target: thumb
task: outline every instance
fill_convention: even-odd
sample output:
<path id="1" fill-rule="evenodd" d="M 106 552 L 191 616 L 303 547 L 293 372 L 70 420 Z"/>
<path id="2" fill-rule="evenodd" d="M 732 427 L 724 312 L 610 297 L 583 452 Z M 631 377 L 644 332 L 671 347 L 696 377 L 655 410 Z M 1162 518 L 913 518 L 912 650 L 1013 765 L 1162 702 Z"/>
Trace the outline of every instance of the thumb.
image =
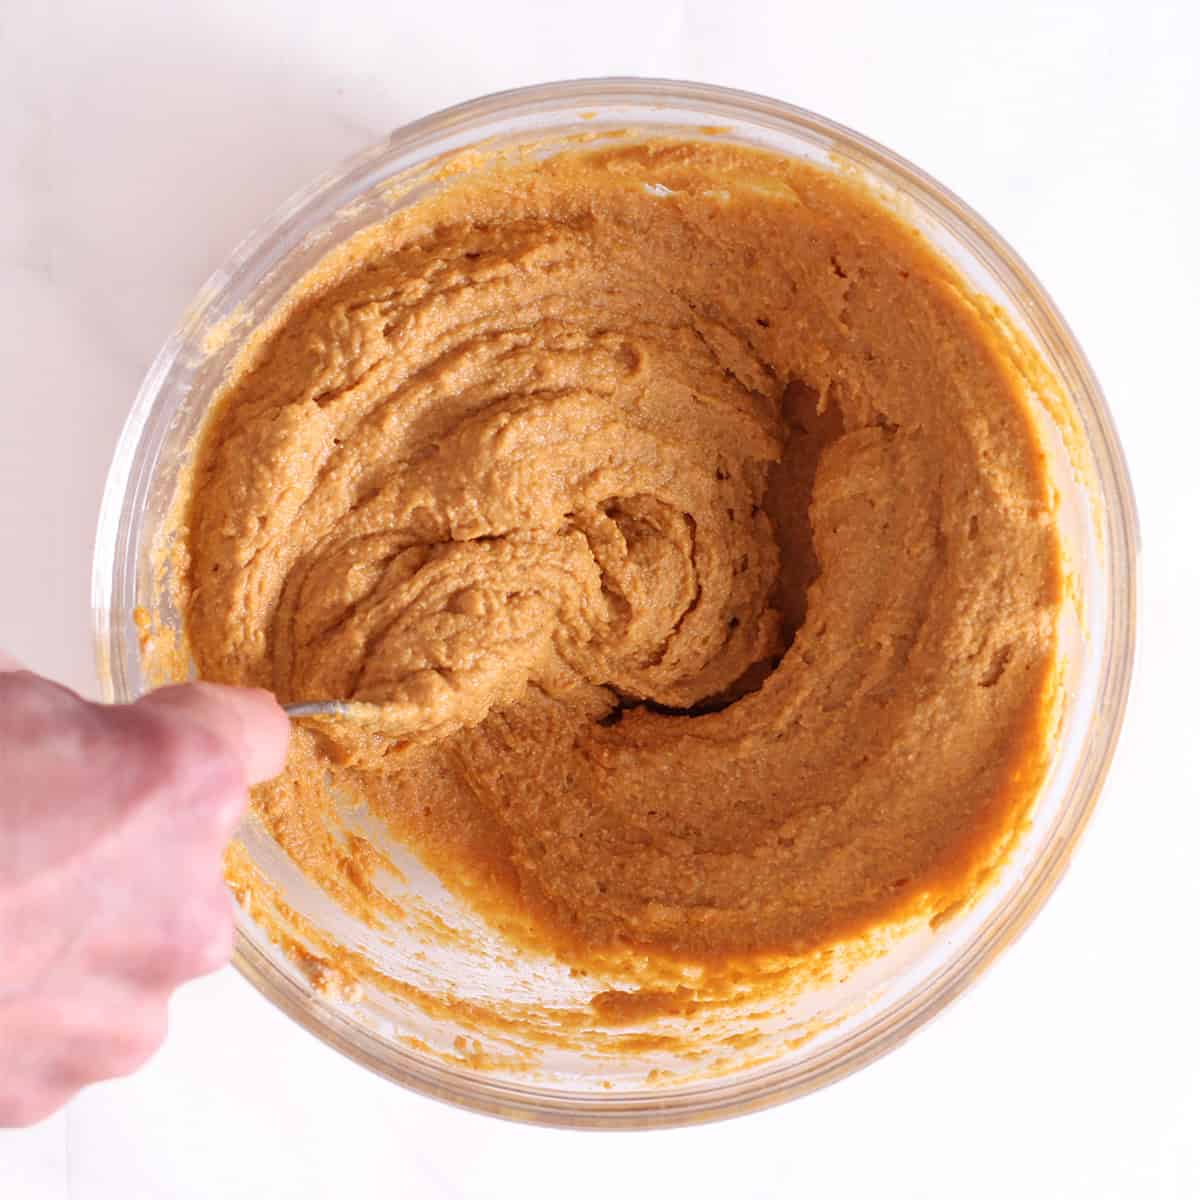
<path id="1" fill-rule="evenodd" d="M 169 686 L 154 691 L 137 701 L 137 706 L 169 711 L 202 725 L 233 748 L 241 760 L 248 784 L 271 779 L 283 769 L 290 735 L 290 721 L 272 694 L 262 689 L 252 689 L 200 682 Z"/>

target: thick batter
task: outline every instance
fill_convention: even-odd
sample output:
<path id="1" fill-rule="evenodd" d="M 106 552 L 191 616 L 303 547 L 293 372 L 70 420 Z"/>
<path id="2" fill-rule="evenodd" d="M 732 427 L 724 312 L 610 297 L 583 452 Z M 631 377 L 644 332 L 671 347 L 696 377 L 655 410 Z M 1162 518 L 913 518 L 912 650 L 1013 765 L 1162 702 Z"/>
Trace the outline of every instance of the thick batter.
<path id="1" fill-rule="evenodd" d="M 293 859 L 342 904 L 368 915 L 380 905 L 372 847 L 333 839 L 328 772 L 342 795 L 362 800 L 472 904 L 577 958 L 617 946 L 710 961 L 762 950 L 802 950 L 916 905 L 944 906 L 966 895 L 1022 822 L 1042 777 L 1050 732 L 1061 565 L 1046 471 L 1019 376 L 988 318 L 929 247 L 854 182 L 773 156 L 712 145 L 664 142 L 564 155 L 471 175 L 340 248 L 303 282 L 242 357 L 212 414 L 192 475 L 183 588 L 190 648 L 203 678 L 269 687 L 283 699 L 357 698 L 384 706 L 369 726 L 315 721 L 297 730 L 286 775 L 256 791 L 254 807 Z"/>

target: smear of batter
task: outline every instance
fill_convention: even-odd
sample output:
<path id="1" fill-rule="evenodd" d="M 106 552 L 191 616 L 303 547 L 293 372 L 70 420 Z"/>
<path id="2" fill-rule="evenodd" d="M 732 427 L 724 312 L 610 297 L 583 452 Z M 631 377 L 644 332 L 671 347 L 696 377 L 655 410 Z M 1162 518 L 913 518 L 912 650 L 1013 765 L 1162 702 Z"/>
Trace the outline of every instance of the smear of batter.
<path id="1" fill-rule="evenodd" d="M 799 952 L 917 906 L 941 907 L 966 896 L 1026 813 L 1044 774 L 1062 580 L 1049 486 L 1022 385 L 1001 340 L 942 259 L 857 184 L 777 156 L 709 144 L 651 142 L 474 173 L 344 245 L 307 277 L 243 355 L 210 418 L 192 476 L 182 591 L 190 648 L 202 678 L 270 687 L 284 700 L 352 698 L 383 706 L 369 727 L 316 721 L 297 731 L 285 776 L 256 790 L 254 808 L 297 864 L 348 909 L 370 916 L 378 901 L 371 847 L 334 840 L 328 772 L 342 794 L 362 800 L 469 902 L 576 960 L 630 946 L 664 958 L 724 961 L 761 951 Z"/>

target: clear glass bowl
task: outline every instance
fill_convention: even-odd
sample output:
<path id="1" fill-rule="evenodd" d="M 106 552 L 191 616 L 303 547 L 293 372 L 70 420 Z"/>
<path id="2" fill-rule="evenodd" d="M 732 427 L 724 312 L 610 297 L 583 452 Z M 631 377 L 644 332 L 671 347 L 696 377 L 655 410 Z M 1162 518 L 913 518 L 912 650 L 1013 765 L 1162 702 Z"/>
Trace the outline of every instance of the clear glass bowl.
<path id="1" fill-rule="evenodd" d="M 864 177 L 954 263 L 972 289 L 990 298 L 1039 353 L 1066 402 L 1034 396 L 1062 502 L 1058 516 L 1080 603 L 1063 617 L 1065 712 L 1059 745 L 1029 829 L 1002 874 L 976 904 L 934 930 L 918 929 L 875 964 L 796 1002 L 797 1011 L 781 1014 L 779 1038 L 801 1026 L 818 1030 L 788 1050 L 781 1039 L 759 1065 L 654 1083 L 652 1055 L 621 1064 L 563 1051 L 537 1067 L 479 1068 L 480 1056 L 449 1062 L 455 1042 L 479 1033 L 373 994 L 352 1000 L 327 997 L 241 913 L 234 964 L 273 1004 L 351 1059 L 407 1087 L 475 1110 L 551 1125 L 618 1128 L 677 1125 L 745 1113 L 814 1090 L 867 1064 L 921 1027 L 973 982 L 1038 912 L 1061 875 L 1096 802 L 1117 738 L 1129 686 L 1135 638 L 1137 521 L 1127 471 L 1104 398 L 1082 352 L 1048 296 L 1022 261 L 982 219 L 928 176 L 882 147 L 826 119 L 768 98 L 700 84 L 634 79 L 603 79 L 549 84 L 484 97 L 417 121 L 313 183 L 246 239 L 208 282 L 150 368 L 119 441 L 103 500 L 95 552 L 92 599 L 99 676 L 106 700 L 130 700 L 148 687 L 132 613 L 140 605 L 176 629 L 180 619 L 157 578 L 151 558 L 195 434 L 224 370 L 255 326 L 329 248 L 403 204 L 416 203 L 436 182 L 411 182 L 428 164 L 486 139 L 490 149 L 589 132 L 681 133 L 762 147 Z M 516 996 L 576 1005 L 581 997 L 546 964 L 488 962 L 451 948 L 431 968 L 460 995 L 482 1003 Z M 370 946 L 371 940 L 297 873 L 265 835 L 248 823 L 241 836 L 250 855 L 295 908 L 345 940 Z M 436 880 L 415 868 L 409 886 L 455 917 Z M 404 929 L 375 951 L 416 970 Z"/>

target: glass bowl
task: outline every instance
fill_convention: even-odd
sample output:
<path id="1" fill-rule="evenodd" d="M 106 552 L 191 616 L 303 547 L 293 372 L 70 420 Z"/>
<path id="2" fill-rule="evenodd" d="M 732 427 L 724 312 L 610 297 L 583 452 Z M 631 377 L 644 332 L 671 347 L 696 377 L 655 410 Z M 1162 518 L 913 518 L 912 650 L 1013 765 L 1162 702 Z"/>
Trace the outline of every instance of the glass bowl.
<path id="1" fill-rule="evenodd" d="M 971 984 L 1037 913 L 1062 874 L 1096 802 L 1117 738 L 1129 688 L 1135 633 L 1137 521 L 1127 470 L 1105 401 L 1084 355 L 1048 296 L 1023 262 L 982 219 L 928 176 L 882 147 L 826 119 L 772 99 L 708 85 L 643 79 L 599 79 L 547 84 L 476 99 L 410 124 L 310 185 L 244 241 L 205 286 L 150 368 L 120 438 L 103 497 L 94 560 L 92 599 L 99 678 L 107 701 L 128 701 L 150 687 L 133 614 L 140 607 L 174 630 L 179 621 L 154 556 L 197 430 L 223 373 L 246 339 L 297 280 L 335 244 L 439 186 L 427 168 L 471 145 L 540 147 L 583 133 L 619 137 L 680 134 L 766 148 L 864 179 L 954 263 L 971 290 L 995 303 L 998 321 L 1032 346 L 1048 371 L 1030 390 L 1061 500 L 1058 519 L 1073 586 L 1062 624 L 1064 712 L 1055 755 L 1026 832 L 999 875 L 973 905 L 935 927 L 914 929 L 877 961 L 790 1001 L 789 1011 L 758 1015 L 761 1052 L 741 1060 L 718 1053 L 683 1071 L 648 1052 L 614 1058 L 562 1048 L 531 1062 L 445 1009 L 433 1013 L 372 991 L 340 991 L 272 944 L 255 921 L 239 909 L 234 965 L 277 1007 L 353 1060 L 416 1091 L 493 1115 L 553 1125 L 608 1128 L 669 1126 L 742 1114 L 819 1088 L 870 1062 L 908 1037 Z M 437 948 L 400 928 L 384 939 L 358 928 L 300 875 L 263 832 L 248 822 L 239 836 L 246 853 L 294 909 L 324 929 L 405 971 L 440 980 L 457 1000 L 579 1005 L 578 985 L 552 964 L 481 955 L 468 944 Z M 430 911 L 470 923 L 431 875 L 407 861 L 408 888 Z"/>

